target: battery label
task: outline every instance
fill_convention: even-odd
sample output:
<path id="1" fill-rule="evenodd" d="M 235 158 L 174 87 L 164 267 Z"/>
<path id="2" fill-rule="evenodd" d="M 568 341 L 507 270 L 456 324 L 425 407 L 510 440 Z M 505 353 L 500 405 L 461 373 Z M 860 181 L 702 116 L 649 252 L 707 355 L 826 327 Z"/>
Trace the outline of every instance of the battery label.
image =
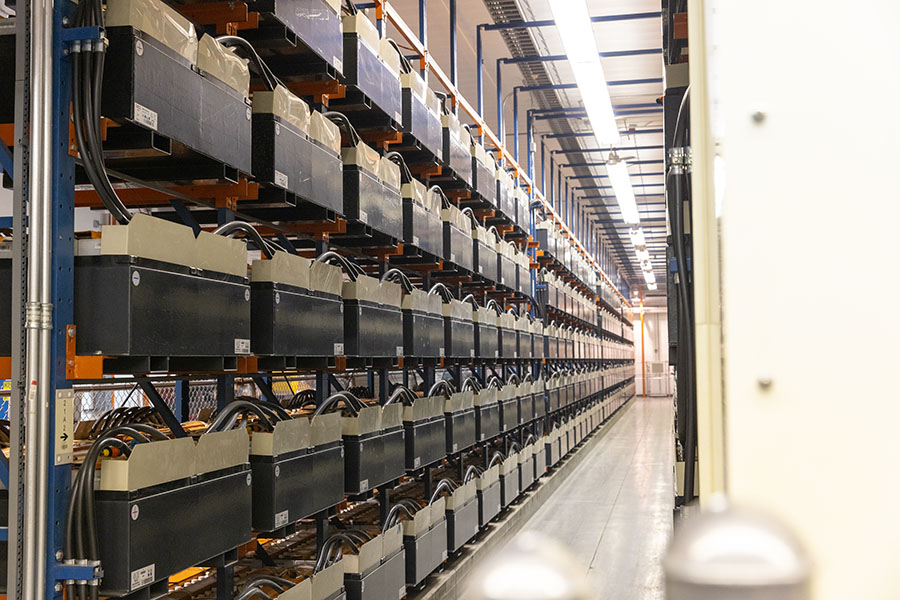
<path id="1" fill-rule="evenodd" d="M 155 564 L 151 564 L 149 565 L 131 572 L 131 581 L 130 590 L 134 590 L 141 587 L 148 585 L 154 582 L 155 578 Z"/>
<path id="2" fill-rule="evenodd" d="M 286 510 L 275 514 L 274 524 L 275 528 L 285 527 L 288 523 L 289 511 Z"/>
<path id="3" fill-rule="evenodd" d="M 150 109 L 138 103 L 134 103 L 134 119 L 137 123 L 145 126 L 155 131 L 158 129 L 158 117 L 157 112 Z"/>

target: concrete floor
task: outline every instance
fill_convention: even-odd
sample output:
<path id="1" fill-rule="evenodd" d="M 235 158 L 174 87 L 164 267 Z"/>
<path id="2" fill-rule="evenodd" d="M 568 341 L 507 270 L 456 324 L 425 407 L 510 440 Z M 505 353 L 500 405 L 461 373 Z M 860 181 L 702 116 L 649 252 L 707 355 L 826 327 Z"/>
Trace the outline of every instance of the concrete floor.
<path id="1" fill-rule="evenodd" d="M 673 492 L 673 410 L 671 398 L 634 398 L 634 403 L 570 476 L 562 484 L 524 527 L 523 531 L 536 531 L 558 540 L 573 551 L 583 562 L 584 572 L 591 577 L 597 600 L 654 600 L 663 598 L 663 583 L 660 562 L 672 529 Z"/>

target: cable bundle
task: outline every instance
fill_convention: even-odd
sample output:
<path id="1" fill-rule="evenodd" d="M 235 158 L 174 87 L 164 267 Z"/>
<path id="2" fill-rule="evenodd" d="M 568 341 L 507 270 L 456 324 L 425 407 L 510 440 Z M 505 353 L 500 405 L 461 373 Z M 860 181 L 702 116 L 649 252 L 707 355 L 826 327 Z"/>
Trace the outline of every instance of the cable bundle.
<path id="1" fill-rule="evenodd" d="M 314 570 L 315 574 L 340 561 L 343 555 L 343 548 L 345 544 L 355 553 L 359 553 L 359 547 L 372 539 L 368 533 L 359 529 L 349 529 L 333 535 L 326 539 L 317 558 Z"/>
<path id="2" fill-rule="evenodd" d="M 361 275 L 366 275 L 361 267 L 351 260 L 333 251 L 328 251 L 317 257 L 316 261 L 335 265 L 341 267 L 349 277 L 351 281 L 355 281 Z"/>
<path id="3" fill-rule="evenodd" d="M 411 389 L 406 386 L 397 384 L 394 388 L 390 396 L 385 403 L 384 407 L 398 401 L 407 406 L 412 406 L 412 405 L 418 397 Z"/>
<path id="4" fill-rule="evenodd" d="M 429 504 L 432 504 L 441 497 L 442 492 L 447 492 L 448 495 L 453 493 L 460 485 L 449 479 L 445 478 L 439 481 L 435 488 L 429 501 Z"/>
<path id="5" fill-rule="evenodd" d="M 445 397 L 449 398 L 455 391 L 451 382 L 442 379 L 438 381 L 432 386 L 427 395 L 428 397 L 432 397 L 439 393 L 443 394 Z"/>
<path id="6" fill-rule="evenodd" d="M 131 213 L 118 196 L 111 183 L 104 162 L 101 136 L 101 96 L 107 41 L 105 37 L 97 40 L 73 43 L 71 48 L 73 68 L 73 119 L 77 147 L 85 173 L 99 196 L 103 205 L 121 225 L 131 221 Z M 102 29 L 105 25 L 101 0 L 84 0 L 78 3 L 73 26 L 80 27 L 96 26 Z"/>
<path id="7" fill-rule="evenodd" d="M 276 591 L 278 595 L 293 587 L 296 583 L 288 579 L 272 575 L 262 575 L 250 578 L 244 585 L 239 594 L 235 596 L 235 600 L 248 600 L 253 597 L 271 600 L 272 597 L 262 591 L 261 587 L 267 587 Z"/>
<path id="8" fill-rule="evenodd" d="M 350 139 L 352 147 L 354 147 L 362 141 L 361 138 L 347 117 L 342 113 L 335 111 L 327 111 L 322 113 L 322 116 L 330 120 L 347 133 Z"/>
<path id="9" fill-rule="evenodd" d="M 393 506 L 389 511 L 382 527 L 383 532 L 388 530 L 395 526 L 401 521 L 403 516 L 410 520 L 414 519 L 414 514 L 420 508 L 415 503 L 407 499 L 403 499 Z"/>
<path id="10" fill-rule="evenodd" d="M 357 416 L 362 409 L 366 408 L 366 404 L 361 401 L 352 393 L 345 391 L 340 391 L 328 397 L 322 404 L 318 406 L 313 414 L 314 417 L 325 413 L 338 407 L 340 402 L 343 401 L 344 405 L 342 409 L 350 412 L 353 416 Z"/>
<path id="11" fill-rule="evenodd" d="M 76 474 L 68 506 L 65 537 L 65 557 L 67 562 L 78 561 L 94 562 L 99 560 L 100 556 L 94 500 L 95 471 L 97 462 L 105 450 L 111 450 L 110 454 L 130 455 L 135 443 L 149 443 L 153 440 L 169 440 L 166 436 L 156 429 L 147 425 L 134 423 L 126 426 L 118 426 L 104 432 L 91 446 L 81 467 Z M 80 584 L 66 583 L 66 597 L 71 600 L 97 600 L 99 593 L 99 585 Z"/>
<path id="12" fill-rule="evenodd" d="M 442 208 L 448 208 L 451 206 L 451 202 L 440 186 L 436 185 L 432 185 L 427 191 L 430 193 L 435 191 L 439 193 L 441 197 L 442 203 Z"/>
<path id="13" fill-rule="evenodd" d="M 392 151 L 385 154 L 385 158 L 396 164 L 400 167 L 402 177 L 401 179 L 402 183 L 412 183 L 413 177 L 403 157 L 399 152 Z"/>
<path id="14" fill-rule="evenodd" d="M 274 251 L 286 251 L 281 246 L 269 240 L 264 239 L 259 233 L 257 229 L 248 223 L 240 221 L 232 221 L 215 229 L 212 233 L 216 235 L 220 235 L 230 237 L 237 233 L 243 233 L 252 239 L 266 257 L 270 259 L 274 256 Z"/>
<path id="15" fill-rule="evenodd" d="M 405 293 L 411 293 L 415 288 L 407 276 L 403 272 L 396 268 L 391 268 L 384 273 L 380 279 L 381 282 L 392 281 L 400 284 Z"/>
<path id="16" fill-rule="evenodd" d="M 206 433 L 232 430 L 239 422 L 245 422 L 249 424 L 249 416 L 252 415 L 256 417 L 255 425 L 268 432 L 274 431 L 275 423 L 282 420 L 289 420 L 293 418 L 279 405 L 267 402 L 248 396 L 237 397 L 237 398 L 225 406 L 214 419 L 207 429 Z"/>
<path id="17" fill-rule="evenodd" d="M 313 389 L 299 390 L 292 397 L 282 401 L 282 405 L 285 409 L 292 410 L 298 410 L 310 405 L 315 405 L 316 401 L 316 391 Z"/>
<path id="18" fill-rule="evenodd" d="M 441 297 L 444 303 L 450 303 L 450 301 L 454 299 L 452 294 L 447 286 L 442 283 L 438 282 L 431 287 L 428 292 L 429 295 L 434 294 L 439 294 Z"/>
<path id="19" fill-rule="evenodd" d="M 87 437 L 94 438 L 98 437 L 108 430 L 123 425 L 129 425 L 135 423 L 144 424 L 156 427 L 164 427 L 165 423 L 156 408 L 151 406 L 146 406 L 130 407 L 122 406 L 106 412 L 102 415 L 93 423 Z"/>
<path id="20" fill-rule="evenodd" d="M 278 85 L 285 87 L 278 77 L 276 77 L 269 67 L 261 58 L 252 45 L 246 39 L 233 35 L 226 35 L 215 38 L 220 44 L 233 50 L 240 50 L 239 54 L 243 54 L 255 69 L 269 91 L 273 91 Z"/>

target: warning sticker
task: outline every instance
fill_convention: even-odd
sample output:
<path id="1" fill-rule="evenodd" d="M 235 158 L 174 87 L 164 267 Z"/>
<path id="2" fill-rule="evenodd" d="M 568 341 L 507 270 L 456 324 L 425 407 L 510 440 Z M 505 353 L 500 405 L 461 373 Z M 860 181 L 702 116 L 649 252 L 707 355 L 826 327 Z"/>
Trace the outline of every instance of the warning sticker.
<path id="1" fill-rule="evenodd" d="M 275 514 L 274 524 L 275 528 L 285 527 L 289 522 L 288 517 L 290 511 L 286 510 Z"/>

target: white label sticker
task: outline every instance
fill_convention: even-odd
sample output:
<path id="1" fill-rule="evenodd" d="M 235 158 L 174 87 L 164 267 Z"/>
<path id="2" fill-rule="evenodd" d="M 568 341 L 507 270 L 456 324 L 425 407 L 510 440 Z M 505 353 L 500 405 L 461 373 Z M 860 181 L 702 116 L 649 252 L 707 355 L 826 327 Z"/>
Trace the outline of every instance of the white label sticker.
<path id="1" fill-rule="evenodd" d="M 368 490 L 369 483 L 367 479 L 360 481 L 360 491 L 364 492 Z"/>
<path id="2" fill-rule="evenodd" d="M 413 245 L 418 246 L 420 242 L 420 238 L 419 237 L 414 235 L 412 238 L 412 241 Z"/>
<path id="3" fill-rule="evenodd" d="M 335 343 L 334 346 L 334 355 L 336 356 L 343 355 L 344 351 L 344 344 L 342 343 Z"/>
<path id="4" fill-rule="evenodd" d="M 475 350 L 472 348 L 470 348 L 470 357 L 473 358 L 475 357 Z"/>
<path id="5" fill-rule="evenodd" d="M 285 526 L 289 523 L 288 518 L 289 511 L 287 510 L 275 514 L 275 518 L 274 523 L 275 528 L 280 528 Z"/>
<path id="6" fill-rule="evenodd" d="M 421 457 L 416 457 L 414 460 L 414 468 L 418 468 L 420 466 L 421 462 Z"/>
<path id="7" fill-rule="evenodd" d="M 482 274 L 483 272 L 483 266 L 481 265 L 479 265 L 478 270 L 479 274 Z"/>
<path id="8" fill-rule="evenodd" d="M 158 116 L 156 112 L 138 103 L 134 103 L 134 119 L 137 123 L 150 128 L 155 131 L 158 129 Z"/>
<path id="9" fill-rule="evenodd" d="M 456 443 L 454 443 L 452 449 L 454 453 L 458 451 L 458 444 Z"/>
<path id="10" fill-rule="evenodd" d="M 399 123 L 402 123 L 402 116 L 400 113 L 396 113 L 395 111 L 395 121 Z"/>
<path id="11" fill-rule="evenodd" d="M 234 350 L 235 354 L 240 355 L 246 355 L 250 354 L 250 339 L 234 338 Z"/>
<path id="12" fill-rule="evenodd" d="M 343 72 L 343 65 L 342 60 L 337 57 L 333 57 L 333 61 L 335 68 L 339 71 Z"/>
<path id="13" fill-rule="evenodd" d="M 513 353 L 513 358 L 518 358 L 518 353 L 516 352 Z"/>
<path id="14" fill-rule="evenodd" d="M 456 262 L 456 256 L 454 253 L 450 253 L 450 261 L 452 262 Z"/>
<path id="15" fill-rule="evenodd" d="M 56 395 L 55 424 L 55 446 L 54 453 L 56 465 L 72 463 L 72 455 L 74 428 L 74 415 L 73 411 L 74 397 L 73 389 L 57 390 Z"/>
<path id="16" fill-rule="evenodd" d="M 368 222 L 368 216 L 366 211 L 360 210 L 359 211 L 359 220 L 364 222 Z"/>
<path id="17" fill-rule="evenodd" d="M 447 550 L 443 550 L 442 553 L 442 560 L 446 560 L 448 557 L 448 552 Z"/>
<path id="18" fill-rule="evenodd" d="M 155 579 L 155 564 L 151 564 L 149 565 L 131 572 L 131 581 L 130 590 L 132 591 L 138 588 L 151 584 Z"/>
<path id="19" fill-rule="evenodd" d="M 505 278 L 501 276 L 501 284 L 504 284 L 505 286 Z"/>
<path id="20" fill-rule="evenodd" d="M 439 355 L 441 358 L 445 357 L 445 350 L 442 346 L 440 349 L 439 347 Z"/>
<path id="21" fill-rule="evenodd" d="M 402 357 L 403 355 L 403 346 L 397 346 L 396 349 L 396 356 L 398 357 Z"/>
<path id="22" fill-rule="evenodd" d="M 275 185 L 279 186 L 283 188 L 288 188 L 288 175 L 277 170 L 275 170 L 275 174 L 274 181 Z"/>
<path id="23" fill-rule="evenodd" d="M 498 358 L 499 356 L 499 350 L 495 350 L 495 358 Z"/>
<path id="24" fill-rule="evenodd" d="M 399 591 L 398 596 L 399 600 L 402 600 L 406 594 L 406 590 L 405 587 L 401 587 Z"/>

